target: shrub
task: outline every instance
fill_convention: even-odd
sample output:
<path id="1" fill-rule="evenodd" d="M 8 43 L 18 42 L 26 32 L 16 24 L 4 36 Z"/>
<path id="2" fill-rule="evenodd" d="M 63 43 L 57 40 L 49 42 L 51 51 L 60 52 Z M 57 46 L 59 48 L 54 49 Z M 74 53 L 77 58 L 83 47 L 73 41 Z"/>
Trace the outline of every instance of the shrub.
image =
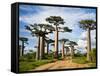
<path id="1" fill-rule="evenodd" d="M 74 57 L 72 61 L 76 63 L 83 64 L 88 63 L 85 56 L 80 56 L 82 57 Z"/>
<path id="2" fill-rule="evenodd" d="M 91 62 L 95 63 L 96 61 L 96 48 L 93 48 L 90 52 Z"/>

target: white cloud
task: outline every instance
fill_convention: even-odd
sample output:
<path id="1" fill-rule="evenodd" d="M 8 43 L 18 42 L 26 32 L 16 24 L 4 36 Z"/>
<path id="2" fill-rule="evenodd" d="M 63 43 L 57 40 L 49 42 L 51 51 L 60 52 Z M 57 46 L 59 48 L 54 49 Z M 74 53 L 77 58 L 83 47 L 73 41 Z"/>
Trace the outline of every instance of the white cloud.
<path id="1" fill-rule="evenodd" d="M 42 7 L 43 11 L 41 11 L 37 14 L 32 14 L 28 15 L 30 14 L 22 16 L 21 16 L 19 20 L 24 22 L 28 24 L 39 23 L 48 23 L 44 20 L 48 17 L 51 16 L 62 16 L 60 17 L 64 18 L 65 22 L 66 22 L 64 26 L 67 26 L 71 28 L 75 28 L 75 24 L 80 20 L 85 19 L 95 19 L 95 14 L 93 13 L 86 13 L 79 8 L 70 8 L 72 9 L 68 8 L 66 8 L 62 7 L 64 8 L 56 7 Z"/>
<path id="2" fill-rule="evenodd" d="M 70 8 L 72 9 L 68 8 L 66 8 L 62 7 L 64 8 L 54 7 L 40 7 L 44 10 L 42 11 L 41 11 L 37 14 L 33 15 L 35 14 L 29 14 L 31 15 L 27 14 L 29 15 L 20 16 L 19 20 L 24 22 L 28 24 L 41 23 L 48 23 L 44 20 L 48 17 L 51 16 L 61 16 L 64 20 L 66 23 L 63 25 L 59 25 L 63 27 L 66 26 L 72 29 L 74 30 L 72 31 L 77 30 L 78 26 L 78 21 L 80 20 L 89 18 L 90 19 L 95 19 L 95 14 L 93 13 L 86 13 L 80 8 Z M 67 35 L 61 34 L 60 33 L 60 37 L 64 36 L 68 36 L 68 33 Z"/>
<path id="3" fill-rule="evenodd" d="M 87 43 L 87 39 L 86 41 L 87 36 L 87 32 L 85 31 L 86 32 L 82 32 L 80 36 L 80 38 L 77 43 L 78 43 L 78 48 L 84 49 L 84 51 L 86 51 L 85 47 L 88 45 L 86 45 Z M 97 31 L 93 30 L 91 32 L 91 47 L 94 48 L 96 43 L 95 36 L 96 38 L 96 32 Z"/>
<path id="4" fill-rule="evenodd" d="M 28 24 L 41 23 L 48 23 L 44 20 L 48 17 L 51 16 L 61 16 L 64 20 L 66 23 L 63 25 L 59 25 L 63 27 L 64 25 L 64 27 L 67 26 L 72 29 L 74 30 L 72 31 L 77 31 L 78 27 L 79 29 L 78 22 L 79 21 L 85 19 L 91 19 L 95 20 L 96 18 L 96 17 L 95 13 L 89 13 L 83 12 L 85 11 L 80 8 L 75 8 L 69 9 L 71 8 L 66 8 L 62 7 L 64 8 L 54 7 L 41 7 L 43 11 L 41 11 L 37 14 L 31 14 L 20 16 L 19 19 L 21 21 Z M 60 33 L 59 35 L 59 39 L 62 38 L 70 38 L 68 39 L 73 40 L 76 36 L 75 35 L 79 36 L 80 39 L 79 39 L 77 43 L 79 44 L 77 45 L 81 48 L 84 48 L 86 45 L 86 40 L 84 40 L 85 37 L 86 39 L 86 32 L 82 32 L 80 36 L 74 33 L 69 34 L 71 33 Z M 93 36 L 91 37 L 92 41 L 92 45 L 95 41 L 94 39 L 95 33 L 94 32 L 90 34 Z M 54 39 L 54 34 L 50 34 L 50 38 Z M 79 33 L 78 31 L 77 33 Z M 83 38 L 83 41 L 82 39 Z"/>

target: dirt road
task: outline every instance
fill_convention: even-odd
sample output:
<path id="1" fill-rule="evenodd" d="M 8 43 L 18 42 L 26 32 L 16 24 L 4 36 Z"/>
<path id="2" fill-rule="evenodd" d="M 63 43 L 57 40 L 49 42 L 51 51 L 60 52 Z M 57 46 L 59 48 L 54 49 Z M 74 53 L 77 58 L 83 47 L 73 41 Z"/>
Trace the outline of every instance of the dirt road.
<path id="1" fill-rule="evenodd" d="M 33 70 L 47 70 L 60 69 L 66 69 L 75 68 L 79 68 L 90 67 L 86 64 L 82 64 L 74 63 L 69 59 L 63 59 L 65 60 L 58 61 L 51 63 L 46 64 L 38 67 L 35 69 Z"/>

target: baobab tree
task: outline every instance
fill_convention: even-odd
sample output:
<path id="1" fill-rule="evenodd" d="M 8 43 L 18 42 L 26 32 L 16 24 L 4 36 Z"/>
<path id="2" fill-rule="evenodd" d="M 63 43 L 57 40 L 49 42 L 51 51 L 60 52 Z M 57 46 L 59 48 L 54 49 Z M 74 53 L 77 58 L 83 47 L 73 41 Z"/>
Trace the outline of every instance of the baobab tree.
<path id="1" fill-rule="evenodd" d="M 96 22 L 93 20 L 82 20 L 78 23 L 80 24 L 80 28 L 82 28 L 82 29 L 87 31 L 87 61 L 91 61 L 91 58 L 89 54 L 90 54 L 91 48 L 91 38 L 90 31 L 96 29 Z"/>
<path id="2" fill-rule="evenodd" d="M 45 40 L 47 44 L 46 48 L 47 47 L 47 49 L 46 49 L 47 51 L 47 55 L 49 51 L 49 44 L 54 42 L 55 41 L 51 39 L 47 39 Z"/>
<path id="3" fill-rule="evenodd" d="M 68 54 L 69 50 L 69 46 L 64 46 L 64 47 L 66 50 L 66 57 Z"/>
<path id="4" fill-rule="evenodd" d="M 58 58 L 58 32 L 60 32 L 60 30 L 58 30 L 63 28 L 59 27 L 60 23 L 62 25 L 64 25 L 65 22 L 64 22 L 63 18 L 59 17 L 61 16 L 49 16 L 51 17 L 47 17 L 46 20 L 48 22 L 51 24 L 52 24 L 52 25 L 55 29 L 54 28 L 55 34 L 55 58 Z M 71 32 L 72 30 L 67 27 L 64 27 L 63 29 L 64 31 L 62 32 L 66 31 L 67 32 Z"/>
<path id="5" fill-rule="evenodd" d="M 74 55 L 74 46 L 79 45 L 77 43 L 73 41 L 69 41 L 68 44 L 69 46 L 70 44 L 71 52 L 71 56 L 73 59 Z"/>
<path id="6" fill-rule="evenodd" d="M 64 50 L 65 42 L 70 40 L 64 38 L 59 40 L 62 44 L 62 59 L 63 59 L 65 54 Z"/>
<path id="7" fill-rule="evenodd" d="M 38 38 L 38 48 L 36 57 L 38 57 L 35 59 L 39 60 L 37 59 L 43 59 L 44 55 L 44 48 L 45 42 L 44 44 L 45 35 L 51 33 L 52 33 L 53 28 L 52 27 L 51 25 L 47 24 L 36 24 L 32 25 L 33 24 L 26 26 L 26 29 L 30 31 L 32 36 L 34 37 L 35 36 L 39 37 Z M 47 27 L 48 27 L 48 28 L 47 29 Z"/>
<path id="8" fill-rule="evenodd" d="M 25 45 L 23 44 L 29 44 L 27 43 L 28 39 L 28 38 L 23 37 L 19 37 L 19 39 L 22 43 L 21 47 L 22 45 L 21 50 L 22 48 L 22 57 L 24 55 L 24 51 Z"/>

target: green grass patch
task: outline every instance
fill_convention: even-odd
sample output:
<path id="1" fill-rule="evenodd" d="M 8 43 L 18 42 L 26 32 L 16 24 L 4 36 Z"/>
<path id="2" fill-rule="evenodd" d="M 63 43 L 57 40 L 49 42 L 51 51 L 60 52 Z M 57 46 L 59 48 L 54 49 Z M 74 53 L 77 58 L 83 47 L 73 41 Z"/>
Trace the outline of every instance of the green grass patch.
<path id="1" fill-rule="evenodd" d="M 85 59 L 87 58 L 83 56 L 81 57 L 73 57 L 73 60 L 72 61 L 76 63 L 83 64 L 87 63 L 89 62 Z"/>
<path id="2" fill-rule="evenodd" d="M 29 62 L 25 61 L 21 61 L 19 65 L 19 71 L 22 72 L 31 70 L 36 68 L 37 67 L 42 65 L 45 64 L 50 63 L 55 61 L 51 60 L 37 60 L 39 61 Z"/>
<path id="3" fill-rule="evenodd" d="M 88 65 L 91 67 L 96 67 L 96 63 L 89 63 Z"/>

